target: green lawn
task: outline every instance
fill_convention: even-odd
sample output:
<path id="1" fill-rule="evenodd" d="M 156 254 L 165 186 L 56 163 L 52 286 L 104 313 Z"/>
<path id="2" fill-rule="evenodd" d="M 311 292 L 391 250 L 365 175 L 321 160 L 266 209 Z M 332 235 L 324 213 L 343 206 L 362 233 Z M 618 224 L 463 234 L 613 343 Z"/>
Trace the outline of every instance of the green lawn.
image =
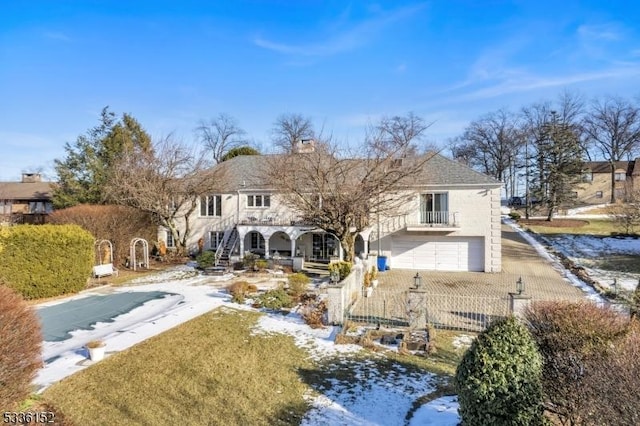
<path id="1" fill-rule="evenodd" d="M 259 313 L 226 310 L 209 313 L 115 355 L 56 384 L 45 391 L 43 398 L 58 408 L 73 423 L 79 425 L 168 425 L 172 424 L 269 425 L 298 423 L 308 408 L 302 396 L 310 388 L 300 380 L 296 370 L 313 368 L 306 359 L 305 353 L 295 346 L 292 338 L 284 335 L 252 336 L 250 330 Z"/>
<path id="2" fill-rule="evenodd" d="M 220 308 L 110 357 L 52 386 L 43 393 L 42 400 L 52 405 L 74 425 L 149 425 L 153 424 L 270 425 L 298 424 L 310 407 L 302 396 L 315 389 L 322 389 L 330 380 L 345 376 L 348 382 L 355 381 L 348 368 L 344 369 L 330 359 L 313 363 L 305 351 L 295 345 L 292 336 L 277 334 L 252 335 L 251 330 L 261 313 Z M 407 371 L 431 371 L 437 374 L 438 390 L 431 395 L 425 395 L 426 400 L 452 392 L 450 377 L 465 350 L 456 348 L 451 343 L 456 333 L 439 331 L 436 337 L 437 353 L 429 358 L 401 355 L 394 352 L 358 352 L 350 362 L 366 359 L 373 360 L 381 374 L 401 368 Z"/>

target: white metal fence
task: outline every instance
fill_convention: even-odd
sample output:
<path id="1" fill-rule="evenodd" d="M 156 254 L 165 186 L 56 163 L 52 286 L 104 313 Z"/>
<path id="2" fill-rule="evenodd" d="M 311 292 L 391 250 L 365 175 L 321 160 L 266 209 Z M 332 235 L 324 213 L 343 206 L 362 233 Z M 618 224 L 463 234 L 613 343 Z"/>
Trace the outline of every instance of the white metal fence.
<path id="1" fill-rule="evenodd" d="M 509 313 L 509 299 L 507 294 L 503 297 L 470 296 L 447 294 L 426 294 L 424 301 L 425 305 L 421 311 L 425 313 L 427 323 L 439 328 L 474 331 L 478 332 L 484 330 L 495 318 L 506 317 Z M 397 292 L 381 291 L 376 289 L 372 297 L 359 297 L 356 303 L 345 312 L 345 319 L 355 322 L 375 325 L 394 326 L 398 327 L 409 326 L 410 309 L 408 305 L 408 291 Z"/>

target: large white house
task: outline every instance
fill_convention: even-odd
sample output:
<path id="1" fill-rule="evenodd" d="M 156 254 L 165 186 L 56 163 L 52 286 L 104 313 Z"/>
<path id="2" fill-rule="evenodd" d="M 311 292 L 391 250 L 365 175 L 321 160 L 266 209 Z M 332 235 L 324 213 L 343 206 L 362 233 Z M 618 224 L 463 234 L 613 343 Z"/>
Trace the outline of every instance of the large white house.
<path id="1" fill-rule="evenodd" d="M 359 234 L 356 240 L 356 254 L 373 254 L 386 256 L 389 267 L 423 270 L 499 272 L 501 268 L 500 182 L 441 155 L 436 155 L 426 163 L 422 172 L 407 190 L 413 194 L 402 215 L 381 219 Z M 295 212 L 283 203 L 279 194 L 267 186 L 257 171 L 262 170 L 270 156 L 237 156 L 216 166 L 225 168 L 225 185 L 219 193 L 202 196 L 191 223 L 191 232 L 187 247 L 192 251 L 198 250 L 199 240 L 206 250 L 213 250 L 224 260 L 236 258 L 249 251 L 268 257 L 276 255 L 283 258 L 298 256 L 308 260 L 325 261 L 342 256 L 342 248 L 334 236 L 304 223 Z M 172 245 L 171 234 L 161 231 L 168 246 Z"/>

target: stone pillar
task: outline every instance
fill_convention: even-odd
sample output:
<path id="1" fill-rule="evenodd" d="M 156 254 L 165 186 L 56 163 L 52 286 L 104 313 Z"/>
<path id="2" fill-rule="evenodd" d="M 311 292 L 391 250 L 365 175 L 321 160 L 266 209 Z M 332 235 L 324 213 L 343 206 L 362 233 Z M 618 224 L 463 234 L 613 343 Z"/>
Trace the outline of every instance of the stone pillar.
<path id="1" fill-rule="evenodd" d="M 517 317 L 521 318 L 523 315 L 525 309 L 530 305 L 531 301 L 531 297 L 525 295 L 520 293 L 509 293 L 509 307 L 510 313 Z"/>
<path id="2" fill-rule="evenodd" d="M 265 259 L 269 259 L 269 238 L 271 237 L 263 237 L 265 242 Z"/>
<path id="3" fill-rule="evenodd" d="M 409 320 L 409 326 L 410 330 L 421 329 L 425 329 L 427 325 L 427 294 L 426 290 L 413 288 L 408 291 L 406 306 L 406 313 Z"/>

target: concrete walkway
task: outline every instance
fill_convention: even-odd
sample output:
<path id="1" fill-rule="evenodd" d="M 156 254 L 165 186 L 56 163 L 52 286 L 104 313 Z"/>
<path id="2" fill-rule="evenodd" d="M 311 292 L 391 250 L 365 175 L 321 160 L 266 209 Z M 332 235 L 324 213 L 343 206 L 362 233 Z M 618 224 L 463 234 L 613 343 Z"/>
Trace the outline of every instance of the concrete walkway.
<path id="1" fill-rule="evenodd" d="M 563 271 L 556 268 L 546 260 L 540 257 L 533 247 L 529 244 L 508 225 L 502 225 L 502 273 L 421 271 L 423 285 L 427 292 L 433 294 L 445 294 L 466 296 L 495 297 L 505 297 L 516 289 L 516 282 L 521 276 L 525 286 L 525 293 L 534 300 L 576 300 L 584 297 L 583 291 L 572 285 L 563 275 Z M 413 284 L 413 277 L 417 271 L 396 269 L 387 271 L 379 274 L 380 282 L 379 291 L 401 291 L 410 288 Z"/>

